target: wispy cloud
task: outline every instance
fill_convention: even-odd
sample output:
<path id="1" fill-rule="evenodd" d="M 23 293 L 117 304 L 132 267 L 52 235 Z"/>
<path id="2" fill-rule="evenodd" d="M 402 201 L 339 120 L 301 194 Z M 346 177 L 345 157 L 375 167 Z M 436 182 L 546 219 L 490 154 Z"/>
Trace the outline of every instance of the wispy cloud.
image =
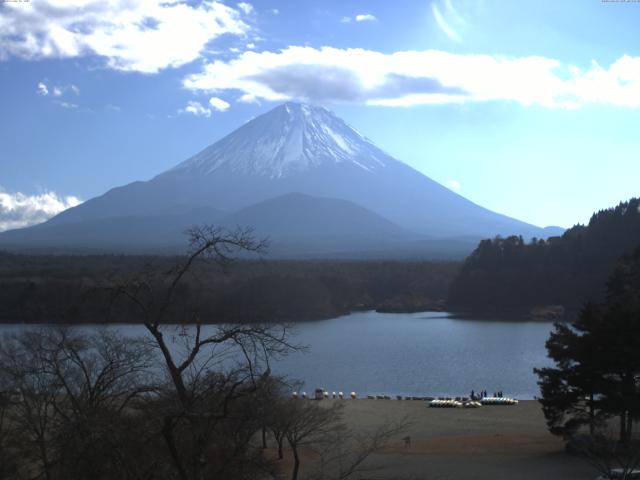
<path id="1" fill-rule="evenodd" d="M 211 0 L 195 3 L 185 0 L 158 1 L 136 0 L 109 2 L 102 0 L 84 0 L 80 2 L 53 0 L 39 0 L 26 3 L 3 2 L 0 18 L 0 60 L 15 57 L 27 59 L 56 58 L 66 58 L 94 55 L 105 58 L 107 67 L 118 70 L 154 73 L 169 67 L 177 67 L 191 62 L 200 57 L 208 43 L 224 34 L 244 36 L 249 29 L 248 25 L 242 21 L 240 12 L 252 9 L 250 4 L 242 1 L 238 6 L 239 10 L 230 7 L 219 1 Z"/>
<path id="2" fill-rule="evenodd" d="M 37 84 L 37 88 L 36 93 L 42 96 L 46 96 L 50 94 L 55 97 L 60 97 L 69 91 L 70 91 L 76 95 L 80 95 L 80 88 L 73 84 L 63 85 L 47 85 L 46 81 L 42 81 Z"/>
<path id="3" fill-rule="evenodd" d="M 41 96 L 48 96 L 55 97 L 51 100 L 54 104 L 67 109 L 76 109 L 80 106 L 76 103 L 62 99 L 70 92 L 76 96 L 80 95 L 80 88 L 73 84 L 58 86 L 60 85 L 47 85 L 44 81 L 38 83 L 36 93 Z"/>
<path id="4" fill-rule="evenodd" d="M 204 106 L 199 102 L 195 101 L 188 101 L 186 106 L 183 108 L 178 110 L 178 114 L 189 114 L 209 118 L 212 113 L 211 109 Z"/>
<path id="5" fill-rule="evenodd" d="M 79 105 L 71 102 L 63 101 L 56 101 L 55 103 L 64 108 L 69 109 L 76 109 L 80 106 Z"/>
<path id="6" fill-rule="evenodd" d="M 254 9 L 253 5 L 247 2 L 241 2 L 237 4 L 238 8 L 248 15 L 254 11 Z"/>
<path id="7" fill-rule="evenodd" d="M 81 200 L 74 196 L 70 196 L 62 197 L 53 192 L 48 192 L 37 195 L 26 195 L 20 192 L 14 193 L 10 193 L 0 190 L 0 231 L 24 227 L 43 222 L 56 215 L 62 211 L 80 204 Z"/>
<path id="8" fill-rule="evenodd" d="M 351 17 L 347 16 L 343 16 L 340 21 L 342 23 L 350 23 L 352 21 Z"/>
<path id="9" fill-rule="evenodd" d="M 453 41 L 458 43 L 462 42 L 461 36 L 449 25 L 445 19 L 436 3 L 432 3 L 431 5 L 433 16 L 436 22 L 439 27 L 445 34 L 449 39 Z"/>
<path id="10" fill-rule="evenodd" d="M 219 60 L 205 65 L 201 72 L 187 76 L 182 82 L 189 89 L 217 94 L 227 91 L 240 92 L 243 103 L 258 100 L 279 101 L 295 99 L 327 103 L 342 102 L 390 106 L 496 101 L 511 101 L 526 106 L 537 105 L 549 108 L 576 108 L 588 104 L 602 104 L 626 107 L 640 107 L 640 57 L 623 56 L 606 68 L 595 62 L 585 69 L 550 58 L 538 56 L 515 57 L 481 54 L 458 54 L 438 50 L 383 52 L 360 49 L 319 48 L 292 46 L 280 51 L 246 52 L 230 60 Z"/>

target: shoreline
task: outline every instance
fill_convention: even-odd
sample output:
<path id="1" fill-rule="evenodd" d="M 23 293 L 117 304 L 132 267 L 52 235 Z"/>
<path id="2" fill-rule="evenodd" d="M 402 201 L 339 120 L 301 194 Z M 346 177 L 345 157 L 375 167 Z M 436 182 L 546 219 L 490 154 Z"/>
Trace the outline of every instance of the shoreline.
<path id="1" fill-rule="evenodd" d="M 467 321 L 498 321 L 510 323 L 519 323 L 534 322 L 539 323 L 568 322 L 569 320 L 543 318 L 539 317 L 529 317 L 521 313 L 517 314 L 513 312 L 492 312 L 451 310 L 443 309 L 396 311 L 381 311 L 372 307 L 341 312 L 327 317 L 292 320 L 275 320 L 267 322 L 232 322 L 228 321 L 216 322 L 201 322 L 200 325 L 248 324 L 276 324 L 292 325 L 303 323 L 312 323 L 337 319 L 360 313 L 377 313 L 381 315 L 439 314 L 436 318 L 446 317 L 454 320 Z M 94 322 L 79 322 L 75 323 L 61 322 L 34 322 L 5 319 L 0 319 L 0 325 L 66 326 L 107 326 L 116 325 L 120 326 L 133 325 L 142 325 L 142 322 L 118 321 L 106 322 L 102 321 Z M 197 325 L 190 323 L 166 323 L 166 325 Z"/>

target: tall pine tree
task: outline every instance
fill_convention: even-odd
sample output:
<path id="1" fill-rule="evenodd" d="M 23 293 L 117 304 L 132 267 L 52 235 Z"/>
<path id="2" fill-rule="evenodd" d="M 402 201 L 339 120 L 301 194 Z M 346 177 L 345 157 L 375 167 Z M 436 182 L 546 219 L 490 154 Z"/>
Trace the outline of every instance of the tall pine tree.
<path id="1" fill-rule="evenodd" d="M 588 426 L 592 434 L 599 423 L 615 416 L 619 417 L 620 425 L 619 441 L 627 444 L 631 439 L 633 421 L 640 418 L 640 247 L 633 254 L 622 258 L 609 279 L 604 303 L 600 306 L 590 303 L 585 305 L 575 321 L 571 325 L 557 324 L 546 344 L 549 356 L 555 363 L 555 367 L 536 369 L 542 396 L 540 400 L 549 429 L 554 434 L 568 437 L 584 426 Z"/>

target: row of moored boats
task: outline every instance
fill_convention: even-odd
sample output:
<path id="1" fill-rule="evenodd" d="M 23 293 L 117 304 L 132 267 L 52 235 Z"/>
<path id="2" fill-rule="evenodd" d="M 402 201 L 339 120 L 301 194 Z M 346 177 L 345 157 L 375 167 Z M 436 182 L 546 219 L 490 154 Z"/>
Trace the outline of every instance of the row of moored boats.
<path id="1" fill-rule="evenodd" d="M 484 397 L 479 400 L 458 399 L 444 398 L 445 399 L 438 398 L 429 402 L 429 407 L 438 408 L 477 408 L 486 405 L 517 405 L 519 400 L 507 397 Z"/>

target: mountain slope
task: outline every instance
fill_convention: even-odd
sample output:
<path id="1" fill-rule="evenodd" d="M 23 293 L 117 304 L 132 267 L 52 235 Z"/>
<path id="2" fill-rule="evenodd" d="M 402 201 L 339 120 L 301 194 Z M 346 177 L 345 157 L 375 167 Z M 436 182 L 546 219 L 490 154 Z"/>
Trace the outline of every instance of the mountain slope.
<path id="1" fill-rule="evenodd" d="M 292 193 L 264 201 L 229 214 L 209 208 L 201 208 L 178 214 L 112 217 L 51 224 L 47 223 L 29 228 L 5 232 L 1 238 L 2 244 L 23 251 L 47 247 L 62 251 L 77 249 L 92 252 L 114 251 L 132 253 L 153 252 L 176 252 L 184 250 L 186 242 L 185 231 L 193 225 L 215 223 L 231 230 L 239 227 L 252 226 L 256 237 L 270 239 L 270 252 L 272 256 L 303 255 L 327 255 L 338 256 L 352 252 L 366 253 L 372 251 L 381 253 L 423 238 L 409 233 L 386 219 L 351 202 L 336 199 L 311 197 L 307 195 Z"/>
<path id="2" fill-rule="evenodd" d="M 407 250 L 408 244 L 422 238 L 401 228 L 382 217 L 354 203 L 340 199 L 314 197 L 297 193 L 291 193 L 249 206 L 223 219 L 222 223 L 229 228 L 246 225 L 251 225 L 257 237 L 268 237 L 270 245 L 269 249 L 271 256 L 352 256 L 356 253 L 360 256 L 397 256 L 393 249 Z M 441 249 L 444 254 L 447 249 Z"/>
<path id="3" fill-rule="evenodd" d="M 408 232 L 442 239 L 451 237 L 480 238 L 514 234 L 542 237 L 550 236 L 544 229 L 489 211 L 469 201 L 387 154 L 327 109 L 302 104 L 286 103 L 252 120 L 196 155 L 148 181 L 133 183 L 113 189 L 49 220 L 45 225 L 53 226 L 108 219 L 173 215 L 187 215 L 196 209 L 211 208 L 231 214 L 261 202 L 295 192 L 313 197 L 338 199 L 353 203 L 383 218 Z M 47 236 L 43 235 L 34 241 L 46 246 Z M 0 234 L 0 245 L 6 243 L 6 235 Z M 272 215 L 271 220 L 277 223 L 278 215 Z M 28 229 L 23 234 L 28 237 L 32 230 Z"/>
<path id="4" fill-rule="evenodd" d="M 57 223 L 46 222 L 32 227 L 4 232 L 0 235 L 0 246 L 14 250 L 26 251 L 42 249 L 46 251 L 55 250 L 65 251 L 76 250 L 91 252 L 104 252 L 109 251 L 133 253 L 139 253 L 164 251 L 171 252 L 184 249 L 186 242 L 185 230 L 194 225 L 205 223 L 218 223 L 225 217 L 226 213 L 210 208 L 200 208 L 174 214 L 136 215 L 89 219 L 75 222 Z"/>
<path id="5" fill-rule="evenodd" d="M 408 237 L 415 237 L 386 219 L 351 202 L 337 199 L 313 197 L 297 193 L 291 193 L 247 207 L 223 219 L 223 223 L 231 227 L 235 225 L 251 225 L 259 236 L 267 235 L 272 237 L 297 239 L 306 238 L 322 238 L 337 237 L 378 240 L 385 237 L 392 239 L 402 239 Z"/>

